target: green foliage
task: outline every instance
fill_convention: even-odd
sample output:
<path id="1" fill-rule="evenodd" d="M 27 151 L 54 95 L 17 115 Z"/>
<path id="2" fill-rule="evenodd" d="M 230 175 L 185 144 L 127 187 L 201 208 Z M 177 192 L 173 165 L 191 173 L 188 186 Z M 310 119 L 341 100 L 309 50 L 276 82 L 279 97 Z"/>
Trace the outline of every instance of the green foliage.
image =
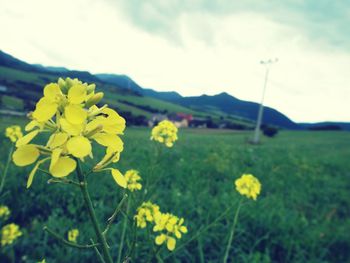
<path id="1" fill-rule="evenodd" d="M 178 243 L 178 248 L 202 227 L 210 223 L 229 206 L 238 203 L 240 196 L 235 190 L 233 182 L 244 173 L 254 174 L 262 182 L 262 192 L 256 201 L 246 200 L 242 208 L 230 256 L 238 262 L 349 262 L 350 258 L 350 216 L 350 200 L 349 196 L 350 180 L 350 165 L 348 158 L 350 151 L 350 134 L 345 132 L 281 132 L 274 140 L 266 139 L 259 147 L 245 143 L 248 133 L 213 132 L 205 130 L 180 130 L 179 139 L 171 150 L 149 140 L 150 129 L 127 129 L 124 137 L 125 149 L 117 166 L 123 172 L 131 168 L 139 170 L 143 180 L 143 190 L 132 194 L 134 206 L 129 209 L 134 212 L 143 200 L 150 200 L 160 205 L 164 211 L 170 211 L 184 218 L 189 231 Z M 36 262 L 44 258 L 49 262 L 96 262 L 96 256 L 93 250 L 76 250 L 64 246 L 41 230 L 45 224 L 65 237 L 69 229 L 79 228 L 78 243 L 87 244 L 94 235 L 78 188 L 70 185 L 47 184 L 48 175 L 38 173 L 32 186 L 28 191 L 25 186 L 30 167 L 20 168 L 11 165 L 1 202 L 12 210 L 11 220 L 22 227 L 24 234 L 14 245 L 17 261 Z M 162 249 L 160 256 L 168 262 L 217 262 L 222 260 L 234 212 L 198 238 L 194 240 L 174 255 Z M 113 212 L 123 194 L 121 188 L 117 186 L 109 174 L 97 173 L 88 178 L 93 200 L 100 222 L 104 222 Z M 137 248 L 134 252 L 138 262 L 145 262 L 153 244 L 148 239 L 145 231 L 138 231 Z M 122 228 L 123 216 L 119 214 L 108 235 L 109 244 L 119 244 Z M 129 250 L 132 234 L 129 227 L 124 253 Z M 3 163 L 7 153 L 4 149 L 0 154 L 0 159 Z M 116 259 L 118 247 L 113 246 L 111 252 Z M 4 148 L 8 147 L 10 143 L 2 143 L 5 139 L 1 135 L 0 139 Z M 95 151 L 94 156 L 101 157 L 104 153 Z M 87 158 L 84 169 L 92 165 Z M 6 124 L 1 120 L 1 133 Z M 160 157 L 159 162 L 155 156 L 157 151 Z"/>
<path id="2" fill-rule="evenodd" d="M 24 104 L 22 99 L 18 99 L 18 98 L 5 95 L 1 96 L 1 102 L 0 104 L 2 108 L 11 109 L 19 111 L 22 111 L 24 107 Z"/>

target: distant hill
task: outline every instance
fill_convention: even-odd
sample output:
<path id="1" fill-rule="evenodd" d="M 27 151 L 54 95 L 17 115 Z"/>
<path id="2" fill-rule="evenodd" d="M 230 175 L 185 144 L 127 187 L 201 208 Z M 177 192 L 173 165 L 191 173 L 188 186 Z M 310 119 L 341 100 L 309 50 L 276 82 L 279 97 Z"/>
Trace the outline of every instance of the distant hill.
<path id="1" fill-rule="evenodd" d="M 117 85 L 126 89 L 129 89 L 139 93 L 145 96 L 153 97 L 158 99 L 167 100 L 171 100 L 179 98 L 183 97 L 178 93 L 173 91 L 166 92 L 162 92 L 156 91 L 152 89 L 143 88 L 139 85 L 132 79 L 129 77 L 125 75 L 109 74 L 94 74 L 100 79 L 108 83 L 112 84 Z"/>
<path id="2" fill-rule="evenodd" d="M 317 123 L 302 123 L 298 124 L 304 129 L 315 130 L 350 130 L 350 123 L 344 122 L 321 122 Z"/>
<path id="3" fill-rule="evenodd" d="M 170 99 L 168 100 L 170 101 L 192 109 L 212 110 L 215 109 L 224 113 L 237 116 L 255 121 L 256 119 L 259 107 L 259 104 L 252 102 L 240 100 L 224 92 L 219 94 L 211 96 L 205 95 L 190 97 L 181 97 Z M 299 126 L 277 110 L 268 107 L 264 107 L 263 123 L 273 125 L 290 129 L 298 129 Z"/>
<path id="4" fill-rule="evenodd" d="M 109 74 L 96 74 L 95 76 L 101 80 L 107 83 L 111 84 L 116 85 L 125 89 L 126 89 L 138 92 L 141 94 L 142 94 L 143 90 L 140 86 L 129 77 L 125 75 Z"/>
<path id="5" fill-rule="evenodd" d="M 248 127 L 253 127 L 258 113 L 259 104 L 254 102 L 244 101 L 224 92 L 213 96 L 206 95 L 187 97 L 183 97 L 178 93 L 173 91 L 165 92 L 159 92 L 150 88 L 143 88 L 127 75 L 109 74 L 98 74 L 94 75 L 86 71 L 80 71 L 72 70 L 62 67 L 48 67 L 38 64 L 32 65 L 18 59 L 0 50 L 0 85 L 2 85 L 2 96 L 13 97 L 22 100 L 27 108 L 33 107 L 31 102 L 39 98 L 42 91 L 42 85 L 51 81 L 57 81 L 57 77 L 65 77 L 78 78 L 86 82 L 95 82 L 106 94 L 104 101 L 130 115 L 149 117 L 155 113 L 174 113 L 181 112 L 194 115 L 196 117 L 203 119 L 211 119 L 218 123 L 227 121 Z M 307 129 L 316 124 L 305 124 L 299 125 L 277 110 L 269 107 L 264 107 L 263 124 L 272 125 L 288 129 Z M 350 124 L 346 123 L 339 124 L 342 129 L 349 129 Z M 4 87 L 9 87 L 9 89 L 4 94 Z"/>

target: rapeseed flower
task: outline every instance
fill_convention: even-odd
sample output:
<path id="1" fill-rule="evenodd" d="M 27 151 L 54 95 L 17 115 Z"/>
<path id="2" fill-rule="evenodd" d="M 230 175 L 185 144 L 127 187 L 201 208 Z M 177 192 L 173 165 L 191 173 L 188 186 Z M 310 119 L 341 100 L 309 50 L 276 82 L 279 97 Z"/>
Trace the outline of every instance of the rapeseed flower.
<path id="1" fill-rule="evenodd" d="M 8 207 L 6 206 L 0 206 L 0 219 L 6 220 L 9 216 L 10 215 L 10 211 Z"/>
<path id="2" fill-rule="evenodd" d="M 177 134 L 178 129 L 177 128 L 172 122 L 167 120 L 163 120 L 156 126 L 152 129 L 151 136 L 151 140 L 154 140 L 164 144 L 168 147 L 172 147 L 175 141 L 178 139 Z"/>
<path id="3" fill-rule="evenodd" d="M 251 198 L 256 201 L 258 195 L 260 194 L 261 189 L 261 185 L 258 179 L 252 175 L 250 174 L 243 174 L 240 178 L 235 181 L 236 190 L 242 195 L 246 196 L 247 198 Z"/>
<path id="4" fill-rule="evenodd" d="M 10 142 L 15 142 L 23 136 L 20 126 L 16 125 L 14 125 L 6 128 L 5 132 L 5 136 L 9 138 L 12 141 Z"/>
<path id="5" fill-rule="evenodd" d="M 155 241 L 157 245 L 161 245 L 165 242 L 166 242 L 167 248 L 171 251 L 175 249 L 176 243 L 176 238 L 179 239 L 181 238 L 183 233 L 187 233 L 188 231 L 186 226 L 183 226 L 184 220 L 183 218 L 179 219 L 178 217 L 173 215 L 169 213 L 162 213 L 155 218 L 155 226 L 153 227 L 153 231 L 156 232 L 160 232 L 160 234 L 156 237 Z"/>
<path id="6" fill-rule="evenodd" d="M 137 227 L 144 228 L 147 226 L 147 222 L 149 222 L 151 223 L 155 221 L 155 217 L 156 217 L 161 214 L 160 213 L 159 206 L 154 204 L 150 202 L 143 202 L 141 206 L 138 208 L 137 209 L 137 213 L 134 217 L 136 221 L 137 225 Z"/>
<path id="7" fill-rule="evenodd" d="M 176 244 L 176 239 L 181 239 L 182 235 L 188 232 L 187 227 L 183 225 L 184 219 L 169 213 L 160 213 L 159 206 L 155 205 L 150 202 L 145 202 L 137 209 L 137 213 L 135 217 L 138 227 L 143 228 L 147 227 L 147 222 L 153 223 L 153 231 L 157 233 L 157 235 L 154 242 L 158 245 L 166 244 L 167 248 L 171 251 L 175 250 Z"/>
<path id="8" fill-rule="evenodd" d="M 141 178 L 138 171 L 136 170 L 129 170 L 125 173 L 125 177 L 124 175 L 127 184 L 127 188 L 132 192 L 136 190 L 140 190 L 142 187 L 141 183 L 138 182 L 142 179 Z"/>
<path id="9" fill-rule="evenodd" d="M 22 233 L 19 228 L 19 226 L 13 223 L 12 223 L 4 226 L 1 230 L 1 245 L 3 246 L 12 244 L 16 239 L 22 235 Z"/>
<path id="10" fill-rule="evenodd" d="M 77 241 L 77 239 L 79 235 L 79 230 L 77 229 L 73 229 L 69 231 L 68 232 L 68 241 L 76 243 Z"/>
<path id="11" fill-rule="evenodd" d="M 31 185 L 36 172 L 42 164 L 49 163 L 49 173 L 54 177 L 58 178 L 67 176 L 76 169 L 76 159 L 83 161 L 88 157 L 93 158 L 92 150 L 94 141 L 106 148 L 106 153 L 102 160 L 95 165 L 94 171 L 98 171 L 103 169 L 108 165 L 118 161 L 120 154 L 123 150 L 123 143 L 119 136 L 122 135 L 125 128 L 125 119 L 120 116 L 117 112 L 105 105 L 100 108 L 95 105 L 104 97 L 102 92 L 95 93 L 95 85 L 91 84 L 83 83 L 77 79 L 72 79 L 68 78 L 64 80 L 60 78 L 57 83 L 50 83 L 44 87 L 43 97 L 39 100 L 34 111 L 29 114 L 31 121 L 26 125 L 25 129 L 28 133 L 16 142 L 17 148 L 12 157 L 14 162 L 17 166 L 26 166 L 35 163 L 34 167 L 29 176 L 27 183 L 27 188 Z M 34 138 L 42 132 L 47 132 L 51 134 L 46 145 L 42 145 L 31 143 Z M 114 179 L 113 171 L 117 169 L 110 169 Z"/>

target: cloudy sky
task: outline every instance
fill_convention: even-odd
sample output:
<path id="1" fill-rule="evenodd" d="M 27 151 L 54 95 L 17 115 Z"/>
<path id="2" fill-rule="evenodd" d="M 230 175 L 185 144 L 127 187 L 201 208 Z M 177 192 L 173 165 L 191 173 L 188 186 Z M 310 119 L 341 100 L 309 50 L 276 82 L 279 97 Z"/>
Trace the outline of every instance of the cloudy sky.
<path id="1" fill-rule="evenodd" d="M 249 0 L 243 1 L 221 0 L 152 0 L 148 1 L 124 0 L 33 0 L 29 1 L 9 0 L 0 0 L 0 49 L 28 62 L 54 66 L 64 66 L 72 69 L 87 70 L 93 73 L 106 73 L 127 74 L 143 87 L 149 87 L 161 91 L 174 90 L 185 96 L 207 94 L 215 94 L 225 91 L 240 99 L 255 101 L 260 101 L 265 71 L 265 67 L 259 64 L 261 60 L 278 57 L 279 61 L 271 67 L 265 104 L 279 110 L 295 121 L 302 122 L 331 120 L 336 121 L 350 121 L 350 1 L 314 0 L 259 1 Z"/>

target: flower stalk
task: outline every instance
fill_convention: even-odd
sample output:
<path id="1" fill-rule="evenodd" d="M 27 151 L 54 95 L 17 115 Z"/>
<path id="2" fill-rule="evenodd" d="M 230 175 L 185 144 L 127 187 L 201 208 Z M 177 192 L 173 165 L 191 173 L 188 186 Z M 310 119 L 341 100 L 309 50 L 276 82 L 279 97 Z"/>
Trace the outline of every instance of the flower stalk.
<path id="1" fill-rule="evenodd" d="M 121 261 L 122 254 L 124 243 L 126 232 L 128 221 L 128 217 L 130 205 L 130 197 L 127 201 L 126 215 L 124 219 L 122 232 L 120 244 L 119 249 L 118 258 L 117 263 L 120 263 Z"/>
<path id="2" fill-rule="evenodd" d="M 103 256 L 106 263 L 113 263 L 112 257 L 111 257 L 106 239 L 104 235 L 103 235 L 99 225 L 97 219 L 87 187 L 87 183 L 85 177 L 85 176 L 81 168 L 80 162 L 77 158 L 76 160 L 77 164 L 77 176 L 80 183 L 80 187 L 89 215 L 94 228 L 99 245 L 102 251 Z"/>
<path id="3" fill-rule="evenodd" d="M 229 239 L 227 244 L 223 260 L 223 263 L 227 263 L 229 255 L 229 253 L 232 243 L 234 237 L 235 229 L 236 226 L 238 221 L 238 218 L 241 206 L 242 206 L 242 199 L 241 199 L 236 210 L 235 214 L 234 219 L 230 233 Z"/>
<path id="4" fill-rule="evenodd" d="M 5 183 L 5 181 L 7 176 L 9 165 L 11 161 L 12 155 L 14 148 L 14 144 L 12 144 L 12 145 L 9 152 L 7 161 L 4 169 L 2 179 L 1 177 L 0 188 L 0 194 L 2 193 Z"/>

